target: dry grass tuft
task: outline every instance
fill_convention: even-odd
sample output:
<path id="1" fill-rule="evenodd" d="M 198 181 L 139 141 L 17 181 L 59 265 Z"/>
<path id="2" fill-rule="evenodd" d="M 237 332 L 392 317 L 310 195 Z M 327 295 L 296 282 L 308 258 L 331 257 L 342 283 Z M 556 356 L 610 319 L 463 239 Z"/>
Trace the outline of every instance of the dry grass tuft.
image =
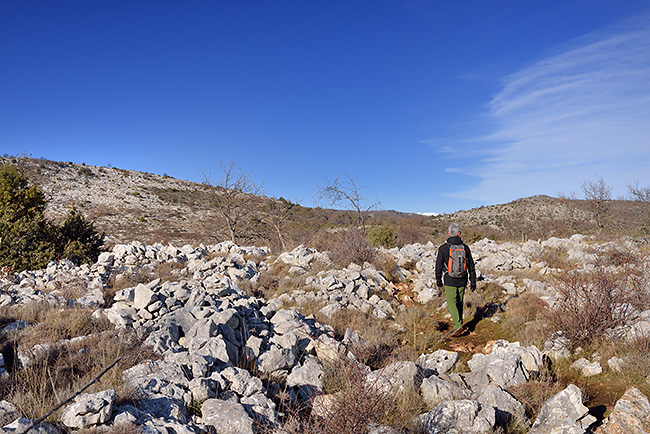
<path id="1" fill-rule="evenodd" d="M 535 420 L 545 402 L 550 398 L 561 391 L 565 388 L 564 384 L 556 380 L 555 375 L 548 367 L 538 378 L 530 380 L 517 386 L 509 388 L 508 391 L 519 401 L 524 404 L 526 415 L 530 420 Z"/>
<path id="2" fill-rule="evenodd" d="M 414 352 L 419 354 L 435 350 L 443 343 L 445 338 L 440 321 L 432 315 L 431 308 L 426 305 L 414 304 L 412 307 L 402 312 L 398 316 L 397 321 L 405 330 L 400 336 L 403 344 Z"/>
<path id="3" fill-rule="evenodd" d="M 122 383 L 122 371 L 147 359 L 158 359 L 147 347 L 142 347 L 142 341 L 131 334 L 114 330 L 107 321 L 93 319 L 88 309 L 44 309 L 32 317 L 33 325 L 11 336 L 0 336 L 0 341 L 10 375 L 10 379 L 2 384 L 2 395 L 19 409 L 24 416 L 34 419 L 39 417 L 83 387 L 120 356 L 122 360 L 101 378 L 101 382 L 90 387 L 89 393 L 111 388 L 117 390 L 117 403 L 133 402 L 137 398 L 136 393 Z M 58 417 L 58 411 L 48 419 L 55 422 Z"/>
<path id="4" fill-rule="evenodd" d="M 150 281 L 156 278 L 160 278 L 163 282 L 166 281 L 179 281 L 180 271 L 185 268 L 186 264 L 179 262 L 169 262 L 161 262 L 156 264 L 153 271 L 151 278 L 148 280 Z"/>
<path id="5" fill-rule="evenodd" d="M 396 283 L 400 282 L 400 276 L 399 276 L 397 263 L 393 255 L 388 254 L 384 253 L 378 253 L 374 259 L 373 264 L 377 270 L 383 272 L 385 277 L 389 282 Z"/>
<path id="6" fill-rule="evenodd" d="M 631 384 L 647 384 L 650 380 L 650 335 L 642 334 L 623 345 L 621 353 L 625 356 L 623 367 L 623 373 Z"/>
<path id="7" fill-rule="evenodd" d="M 534 294 L 526 292 L 508 301 L 505 311 L 502 326 L 504 332 L 510 341 L 518 341 L 525 345 L 534 345 L 541 347 L 549 334 L 548 326 L 543 319 L 543 314 L 548 307 L 547 303 Z"/>
<path id="8" fill-rule="evenodd" d="M 568 267 L 569 263 L 568 257 L 568 253 L 565 249 L 557 248 L 549 248 L 551 247 L 542 249 L 538 254 L 533 257 L 533 260 L 537 262 L 542 262 L 546 263 L 548 267 L 553 268 L 558 268 L 563 269 Z"/>

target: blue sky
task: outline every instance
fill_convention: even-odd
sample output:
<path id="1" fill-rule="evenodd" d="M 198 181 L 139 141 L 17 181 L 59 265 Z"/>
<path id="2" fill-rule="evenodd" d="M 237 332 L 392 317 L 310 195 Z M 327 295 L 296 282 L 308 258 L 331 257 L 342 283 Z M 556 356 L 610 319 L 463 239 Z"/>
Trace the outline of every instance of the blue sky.
<path id="1" fill-rule="evenodd" d="M 641 186 L 650 186 L 650 0 L 480 1 L 379 0 L 131 1 L 55 1 L 5 0 L 0 3 L 0 155 L 6 153 L 151 172 L 199 182 L 203 171 L 218 177 L 221 162 L 234 161 L 264 184 L 265 194 L 310 205 L 324 178 L 352 177 L 367 199 L 381 202 L 381 208 L 410 212 L 449 212 L 508 201 L 537 194 L 581 193 L 581 183 L 603 178 L 619 197 L 636 178 Z"/>

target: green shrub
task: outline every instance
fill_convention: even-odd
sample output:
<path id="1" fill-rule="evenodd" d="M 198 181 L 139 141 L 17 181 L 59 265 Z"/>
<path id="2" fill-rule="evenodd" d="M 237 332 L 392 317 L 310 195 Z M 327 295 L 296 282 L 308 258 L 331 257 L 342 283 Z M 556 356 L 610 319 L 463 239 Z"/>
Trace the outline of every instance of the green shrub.
<path id="1" fill-rule="evenodd" d="M 93 222 L 86 221 L 88 220 L 73 207 L 69 212 L 63 223 L 57 228 L 59 245 L 62 246 L 61 256 L 72 261 L 77 265 L 88 262 L 96 262 L 104 243 L 105 233 L 99 233 L 95 230 Z"/>
<path id="2" fill-rule="evenodd" d="M 53 254 L 52 227 L 44 218 L 44 212 L 46 204 L 45 196 L 39 186 L 29 186 L 26 178 L 20 174 L 15 166 L 6 164 L 0 167 L 0 266 L 7 266 L 15 271 L 19 271 L 30 268 L 41 268 L 49 261 Z"/>
<path id="3" fill-rule="evenodd" d="M 0 165 L 0 267 L 10 267 L 15 273 L 27 269 L 37 269 L 45 267 L 49 261 L 67 258 L 78 264 L 84 262 L 94 262 L 97 258 L 104 241 L 104 233 L 100 234 L 95 231 L 93 223 L 87 221 L 74 207 L 68 214 L 64 222 L 59 226 L 47 221 L 44 216 L 47 199 L 38 185 L 29 186 L 27 178 L 20 173 L 14 165 Z"/>
<path id="4" fill-rule="evenodd" d="M 78 169 L 77 173 L 81 176 L 89 177 L 94 176 L 94 175 L 93 171 L 90 168 L 84 167 Z"/>
<path id="5" fill-rule="evenodd" d="M 485 237 L 479 232 L 475 230 L 471 230 L 464 234 L 463 233 L 463 238 L 466 243 L 471 244 L 476 242 L 479 241 Z"/>
<path id="6" fill-rule="evenodd" d="M 380 247 L 384 247 L 391 248 L 397 246 L 397 237 L 394 230 L 393 226 L 387 223 L 372 227 L 367 230 L 368 239 L 373 246 Z"/>

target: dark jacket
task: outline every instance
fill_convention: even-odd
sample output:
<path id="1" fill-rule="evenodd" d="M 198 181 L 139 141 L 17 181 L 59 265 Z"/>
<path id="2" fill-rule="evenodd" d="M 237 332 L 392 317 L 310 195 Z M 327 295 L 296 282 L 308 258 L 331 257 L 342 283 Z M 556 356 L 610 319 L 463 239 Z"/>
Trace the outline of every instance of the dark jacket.
<path id="1" fill-rule="evenodd" d="M 435 273 L 437 286 L 440 287 L 444 285 L 459 287 L 466 286 L 469 279 L 472 290 L 476 288 L 476 278 L 475 265 L 471 253 L 470 248 L 464 244 L 459 236 L 455 236 L 448 238 L 446 243 L 441 245 L 438 250 Z M 456 245 L 464 245 L 466 253 L 467 267 L 467 271 L 464 277 L 460 278 L 453 278 L 447 274 L 447 266 L 449 259 L 449 244 Z M 443 278 L 443 272 L 444 274 L 444 281 Z"/>

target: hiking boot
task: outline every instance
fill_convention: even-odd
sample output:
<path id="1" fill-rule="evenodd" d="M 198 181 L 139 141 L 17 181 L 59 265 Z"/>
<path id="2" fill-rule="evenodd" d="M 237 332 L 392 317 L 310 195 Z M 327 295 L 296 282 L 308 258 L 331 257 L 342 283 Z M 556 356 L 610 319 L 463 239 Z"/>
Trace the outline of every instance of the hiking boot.
<path id="1" fill-rule="evenodd" d="M 463 326 L 460 327 L 456 329 L 454 329 L 450 335 L 452 337 L 457 337 L 462 335 L 465 330 Z"/>

